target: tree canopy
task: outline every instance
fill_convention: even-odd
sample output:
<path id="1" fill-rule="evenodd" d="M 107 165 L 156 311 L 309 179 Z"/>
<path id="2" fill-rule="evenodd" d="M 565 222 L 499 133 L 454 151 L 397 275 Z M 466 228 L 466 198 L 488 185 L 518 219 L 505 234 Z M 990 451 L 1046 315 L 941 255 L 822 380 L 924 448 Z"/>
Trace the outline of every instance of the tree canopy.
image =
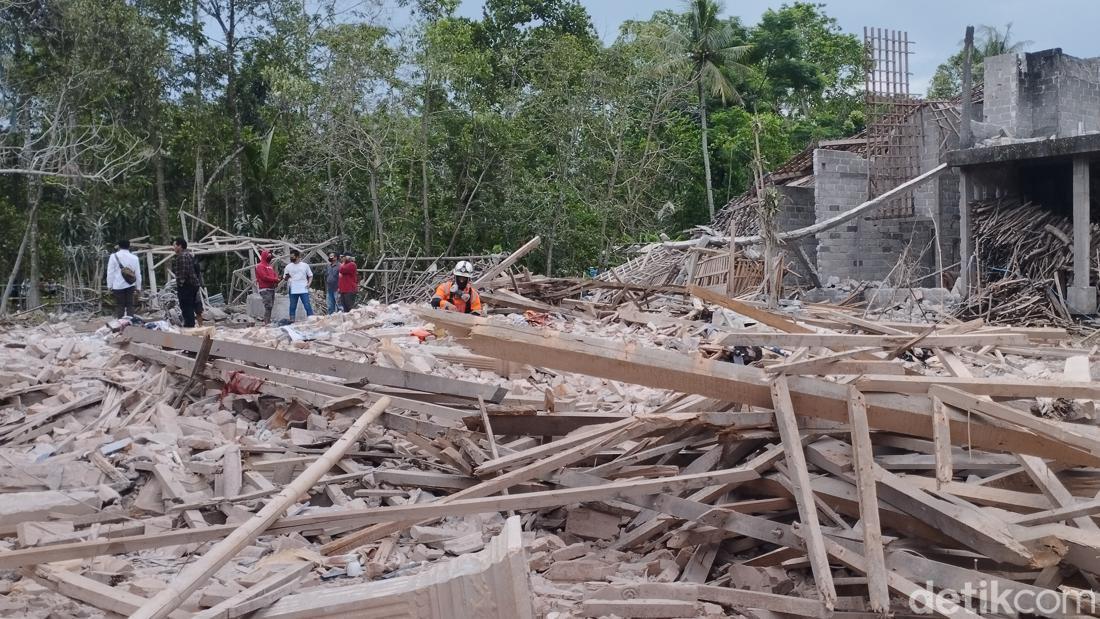
<path id="1" fill-rule="evenodd" d="M 814 139 L 846 136 L 861 129 L 862 44 L 827 15 L 822 5 L 798 2 L 768 10 L 755 25 L 724 15 L 712 0 L 623 24 L 614 41 L 601 42 L 584 7 L 574 0 L 486 0 L 479 18 L 460 17 L 455 0 L 402 0 L 395 16 L 392 3 L 356 3 L 351 10 L 333 0 L 10 0 L 0 3 L 0 116 L 11 120 L 0 126 L 0 271 L 36 290 L 46 282 L 92 281 L 114 239 L 139 237 L 165 241 L 178 234 L 180 209 L 237 233 L 306 240 L 338 237 L 345 248 L 367 258 L 391 254 L 447 255 L 510 248 L 539 233 L 545 244 L 527 260 L 552 273 L 571 273 L 608 261 L 615 247 L 677 233 L 710 219 L 709 193 L 717 208 L 750 186 L 754 116 L 760 124 L 762 158 L 775 167 Z M 687 71 L 659 70 L 684 59 Z M 678 52 L 666 44 L 676 38 L 684 44 Z"/>

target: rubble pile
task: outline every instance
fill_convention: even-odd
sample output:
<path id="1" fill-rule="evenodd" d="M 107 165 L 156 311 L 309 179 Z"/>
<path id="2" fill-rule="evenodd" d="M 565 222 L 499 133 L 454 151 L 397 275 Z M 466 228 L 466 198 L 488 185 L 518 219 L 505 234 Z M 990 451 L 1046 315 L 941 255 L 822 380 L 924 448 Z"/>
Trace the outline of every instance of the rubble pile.
<path id="1" fill-rule="evenodd" d="M 1097 350 L 1076 346 L 1061 328 L 986 326 L 982 320 L 929 322 L 870 320 L 848 306 L 803 302 L 778 312 L 702 289 L 623 284 L 597 302 L 580 291 L 557 308 L 520 294 L 527 290 L 565 291 L 565 283 L 532 279 L 520 292 L 486 284 L 498 310 L 484 318 L 402 304 L 376 305 L 286 326 L 181 330 L 155 325 L 52 324 L 15 328 L 0 334 L 0 468 L 7 495 L 0 504 L 0 616 L 313 617 L 338 616 L 496 617 L 824 617 L 833 612 L 910 612 L 913 599 L 943 616 L 973 616 L 978 601 L 947 594 L 980 579 L 1028 596 L 1051 590 L 1065 602 L 1081 603 L 1100 570 L 1097 528 L 1100 452 L 1095 410 L 1100 388 L 1090 377 Z"/>

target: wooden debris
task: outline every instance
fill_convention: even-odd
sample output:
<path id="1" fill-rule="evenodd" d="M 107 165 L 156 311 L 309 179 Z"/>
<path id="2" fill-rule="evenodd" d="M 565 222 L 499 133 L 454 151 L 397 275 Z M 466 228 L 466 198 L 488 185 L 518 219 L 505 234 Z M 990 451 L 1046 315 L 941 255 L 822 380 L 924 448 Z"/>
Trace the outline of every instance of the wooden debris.
<path id="1" fill-rule="evenodd" d="M 345 617 L 367 609 L 376 616 L 405 617 L 412 619 L 522 619 L 535 617 L 527 577 L 526 559 L 524 555 L 519 518 L 514 516 L 506 522 L 500 535 L 493 539 L 486 550 L 460 559 L 444 561 L 423 574 L 394 579 L 383 583 L 366 583 L 334 588 L 322 588 L 286 596 L 251 616 L 257 619 L 303 619 L 327 617 Z"/>
<path id="2" fill-rule="evenodd" d="M 750 298 L 726 299 L 717 280 L 707 291 L 617 272 L 618 280 L 563 280 L 516 272 L 502 262 L 485 301 L 541 313 L 475 317 L 403 305 L 373 305 L 295 325 L 293 333 L 275 328 L 212 329 L 187 334 L 128 327 L 119 335 L 78 335 L 65 323 L 0 334 L 0 454 L 7 500 L 0 507 L 0 569 L 13 569 L 80 605 L 132 616 L 315 617 L 372 613 L 390 616 L 695 616 L 722 612 L 756 618 L 909 615 L 907 597 L 988 580 L 1009 591 L 1081 593 L 1100 575 L 1099 502 L 1100 434 L 1091 406 L 1100 393 L 1087 368 L 1097 352 L 1060 329 L 1031 326 L 870 320 L 851 307 L 802 303 L 765 311 Z M 39 587 L 11 586 L 16 605 L 49 604 Z M 931 594 L 939 616 L 977 616 L 942 594 Z M 740 365 L 728 346 L 763 346 L 761 361 Z M 730 252 L 694 251 L 708 268 Z M 661 260 L 633 265 L 639 274 L 660 272 Z M 385 403 L 371 422 L 352 415 Z"/>

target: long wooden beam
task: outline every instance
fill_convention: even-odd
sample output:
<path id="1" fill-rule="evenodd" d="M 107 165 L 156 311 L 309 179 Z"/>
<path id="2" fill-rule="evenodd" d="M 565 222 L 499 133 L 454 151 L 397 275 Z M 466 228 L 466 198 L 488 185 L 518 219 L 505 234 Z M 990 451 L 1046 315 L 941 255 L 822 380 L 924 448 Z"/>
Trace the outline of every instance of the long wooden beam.
<path id="1" fill-rule="evenodd" d="M 1100 396 L 1100 382 L 1081 382 L 1058 380 L 1040 380 L 1009 378 L 946 377 L 940 376 L 901 376 L 868 374 L 859 378 L 855 384 L 863 391 L 920 394 L 927 394 L 934 386 L 951 387 L 978 396 L 1030 399 L 1036 397 L 1046 397 L 1071 399 L 1080 398 L 1095 398 Z"/>
<path id="2" fill-rule="evenodd" d="M 729 298 L 705 288 L 697 286 L 688 286 L 691 294 L 703 301 L 726 308 L 770 327 L 778 329 L 786 333 L 801 334 L 812 334 L 816 332 L 776 313 L 761 309 L 744 302 Z"/>
<path id="3" fill-rule="evenodd" d="M 878 499 L 874 474 L 874 454 L 867 420 L 865 396 L 853 387 L 849 387 L 849 416 L 852 440 L 852 460 L 855 484 L 859 499 L 859 510 L 863 532 L 864 548 L 863 555 L 867 563 L 868 596 L 872 610 L 879 613 L 887 613 L 889 609 L 889 597 L 882 538 Z"/>
<path id="4" fill-rule="evenodd" d="M 631 343 L 592 339 L 516 326 L 504 326 L 452 313 L 433 311 L 421 313 L 440 324 L 455 324 L 472 332 L 468 346 L 480 354 L 545 367 L 588 375 L 767 408 L 772 406 L 767 374 L 761 370 Z M 952 441 L 958 445 L 973 445 L 986 450 L 1029 454 L 1083 466 L 1100 466 L 1100 457 L 1074 450 L 1068 452 L 1060 442 L 1039 438 L 1025 430 L 984 424 L 979 428 L 960 414 L 949 419 Z M 931 401 L 923 395 L 867 394 L 869 424 L 875 429 L 933 439 Z M 792 402 L 800 415 L 821 418 L 843 423 L 847 421 L 847 386 L 811 377 L 790 377 L 789 382 Z"/>
<path id="5" fill-rule="evenodd" d="M 495 278 L 513 265 L 533 250 L 538 248 L 541 243 L 541 236 L 535 236 L 499 263 L 487 271 L 473 282 L 475 287 L 485 285 L 492 282 Z"/>
<path id="6" fill-rule="evenodd" d="M 831 610 L 835 607 L 837 596 L 819 522 L 810 479 L 794 409 L 791 403 L 787 377 L 779 376 L 771 383 L 771 391 L 777 426 L 781 436 L 791 484 L 798 509 L 802 532 L 815 581 L 822 599 L 827 609 Z"/>
<path id="7" fill-rule="evenodd" d="M 763 346 L 772 346 L 790 349 L 802 347 L 821 347 L 835 349 L 867 347 L 896 348 L 913 341 L 913 336 L 890 336 L 884 335 L 801 333 L 770 333 L 751 331 L 723 332 L 722 345 Z M 921 346 L 949 348 L 953 347 L 1015 345 L 1027 345 L 1027 336 L 1020 334 L 1003 333 L 985 334 L 978 333 L 958 335 L 929 335 L 920 341 Z"/>
<path id="8" fill-rule="evenodd" d="M 973 411 L 998 421 L 1028 429 L 1043 439 L 1060 443 L 1068 447 L 1094 454 L 1100 452 L 1100 441 L 1088 436 L 1083 432 L 1095 432 L 1094 428 L 1086 426 L 1077 426 L 1033 416 L 1029 413 L 986 399 L 979 398 L 948 386 L 941 385 L 930 387 L 930 393 L 947 403 L 963 410 Z"/>
<path id="9" fill-rule="evenodd" d="M 486 402 L 499 403 L 506 394 L 506 390 L 492 385 L 456 380 L 403 370 L 347 361 L 342 359 L 268 348 L 223 340 L 213 340 L 210 356 L 234 359 L 264 366 L 272 366 L 341 378 L 348 381 L 365 381 L 372 384 L 409 389 L 431 393 L 452 395 L 476 400 L 480 395 Z M 197 353 L 201 349 L 202 337 L 178 334 L 127 326 L 122 335 L 130 341 Z"/>
<path id="10" fill-rule="evenodd" d="M 261 393 L 289 400 L 296 399 L 303 403 L 332 410 L 334 401 L 343 400 L 351 406 L 356 402 L 363 403 L 386 395 L 391 401 L 391 407 L 419 412 L 446 420 L 459 421 L 475 413 L 428 402 L 349 387 L 335 383 L 301 377 L 250 366 L 223 359 L 215 359 L 203 371 L 203 375 L 212 380 L 223 380 L 222 372 L 240 372 L 252 377 L 262 379 L 257 389 Z M 195 359 L 176 352 L 145 344 L 125 343 L 122 349 L 137 357 L 163 365 L 180 374 L 189 375 L 195 363 Z M 381 424 L 392 428 L 391 423 L 395 421 L 393 413 L 383 413 Z"/>

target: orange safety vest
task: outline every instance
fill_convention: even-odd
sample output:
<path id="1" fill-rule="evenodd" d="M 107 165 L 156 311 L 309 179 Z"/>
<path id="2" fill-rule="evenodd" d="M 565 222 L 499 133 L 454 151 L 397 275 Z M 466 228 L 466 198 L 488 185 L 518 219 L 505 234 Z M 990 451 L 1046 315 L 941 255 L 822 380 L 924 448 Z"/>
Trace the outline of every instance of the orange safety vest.
<path id="1" fill-rule="evenodd" d="M 446 280 L 437 287 L 433 298 L 440 298 L 440 309 L 450 309 L 442 304 L 445 302 L 453 306 L 453 311 L 462 313 L 481 312 L 482 308 L 480 297 L 472 285 L 468 285 L 467 289 L 470 294 L 470 299 L 468 303 L 462 299 L 460 295 L 452 295 L 451 289 L 454 280 Z"/>

